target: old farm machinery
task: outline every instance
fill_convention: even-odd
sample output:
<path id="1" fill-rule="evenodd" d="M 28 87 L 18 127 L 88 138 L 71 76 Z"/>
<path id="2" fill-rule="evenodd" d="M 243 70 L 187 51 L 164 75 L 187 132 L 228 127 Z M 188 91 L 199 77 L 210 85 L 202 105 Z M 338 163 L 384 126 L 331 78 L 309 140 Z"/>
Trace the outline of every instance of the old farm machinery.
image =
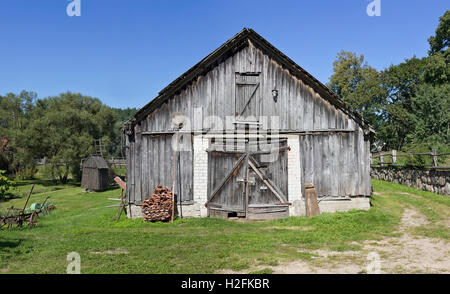
<path id="1" fill-rule="evenodd" d="M 49 210 L 53 209 L 54 205 L 47 203 L 48 197 L 47 197 L 42 204 L 38 203 L 33 203 L 30 208 L 26 208 L 34 188 L 33 184 L 24 206 L 22 209 L 11 207 L 4 214 L 0 214 L 0 229 L 6 226 L 8 229 L 12 229 L 15 224 L 20 229 L 24 224 L 31 228 L 37 226 L 39 218 L 39 214 L 48 214 Z"/>

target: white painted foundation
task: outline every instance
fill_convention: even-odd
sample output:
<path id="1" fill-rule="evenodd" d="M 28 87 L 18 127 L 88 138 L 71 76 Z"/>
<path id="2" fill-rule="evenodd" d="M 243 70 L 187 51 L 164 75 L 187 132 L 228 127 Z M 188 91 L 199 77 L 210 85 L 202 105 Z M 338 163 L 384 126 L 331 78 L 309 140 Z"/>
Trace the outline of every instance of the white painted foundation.
<path id="1" fill-rule="evenodd" d="M 292 149 L 287 153 L 288 159 L 288 199 L 291 204 L 289 207 L 289 216 L 300 216 L 302 213 L 302 202 L 305 202 L 302 200 L 301 177 L 301 168 L 300 153 L 299 136 L 297 135 L 287 136 L 287 145 Z"/>
<path id="2" fill-rule="evenodd" d="M 207 217 L 207 209 L 204 204 L 207 202 L 208 178 L 208 154 L 206 151 L 208 147 L 209 140 L 201 135 L 198 135 L 193 137 L 193 161 L 194 167 L 193 182 L 194 204 L 196 209 L 191 209 L 191 215 L 183 213 L 183 215 L 194 217 Z"/>

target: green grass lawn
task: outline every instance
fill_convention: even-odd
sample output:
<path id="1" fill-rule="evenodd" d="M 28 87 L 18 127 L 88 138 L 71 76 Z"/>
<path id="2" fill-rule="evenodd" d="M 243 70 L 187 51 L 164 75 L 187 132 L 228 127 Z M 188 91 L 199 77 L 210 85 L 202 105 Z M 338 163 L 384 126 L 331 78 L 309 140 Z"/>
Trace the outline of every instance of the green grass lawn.
<path id="1" fill-rule="evenodd" d="M 12 192 L 15 196 L 22 197 L 27 197 L 31 189 L 32 184 L 36 185 L 35 186 L 32 193 L 32 199 L 34 199 L 36 194 L 46 193 L 48 197 L 50 196 L 49 192 L 52 192 L 74 187 L 80 187 L 79 183 L 71 180 L 69 180 L 67 184 L 59 184 L 52 180 L 20 180 L 16 182 L 16 186 Z"/>
<path id="2" fill-rule="evenodd" d="M 41 183 L 35 187 L 42 192 L 33 195 L 30 202 L 41 201 L 48 195 L 57 208 L 51 215 L 42 217 L 37 228 L 27 229 L 0 230 L 0 273 L 65 273 L 68 262 L 65 257 L 73 250 L 81 255 L 81 273 L 212 273 L 220 269 L 242 270 L 258 265 L 276 265 L 281 262 L 295 260 L 309 260 L 315 257 L 313 253 L 304 253 L 309 249 L 322 248 L 335 251 L 358 250 L 358 246 L 352 245 L 352 241 L 375 240 L 394 235 L 405 206 L 415 207 L 432 222 L 429 226 L 416 229 L 414 235 L 449 239 L 449 228 L 439 223 L 449 217 L 450 197 L 430 193 L 391 183 L 373 181 L 374 190 L 379 193 L 372 198 L 372 208 L 368 211 L 350 211 L 345 213 L 323 214 L 312 218 L 296 217 L 280 220 L 247 223 L 208 218 L 177 220 L 173 223 L 145 223 L 141 220 L 123 219 L 119 222 L 109 222 L 110 218 L 116 214 L 117 209 L 104 206 L 117 203 L 106 199 L 119 197 L 119 189 L 98 193 L 86 193 L 71 184 L 63 186 L 54 186 Z M 0 210 L 11 206 L 22 207 L 25 201 L 25 197 L 0 203 Z M 22 194 L 30 188 L 31 182 L 21 184 L 20 190 Z M 405 193 L 412 193 L 419 196 L 412 197 Z"/>

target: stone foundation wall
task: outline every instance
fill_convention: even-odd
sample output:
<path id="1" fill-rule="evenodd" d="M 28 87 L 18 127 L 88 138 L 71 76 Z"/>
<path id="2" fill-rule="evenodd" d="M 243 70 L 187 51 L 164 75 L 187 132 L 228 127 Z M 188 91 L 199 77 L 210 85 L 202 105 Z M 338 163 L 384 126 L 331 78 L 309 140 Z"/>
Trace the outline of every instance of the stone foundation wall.
<path id="1" fill-rule="evenodd" d="M 382 180 L 401 184 L 418 189 L 445 195 L 450 195 L 450 171 L 421 170 L 406 170 L 389 167 L 371 167 L 371 177 L 374 179 Z"/>

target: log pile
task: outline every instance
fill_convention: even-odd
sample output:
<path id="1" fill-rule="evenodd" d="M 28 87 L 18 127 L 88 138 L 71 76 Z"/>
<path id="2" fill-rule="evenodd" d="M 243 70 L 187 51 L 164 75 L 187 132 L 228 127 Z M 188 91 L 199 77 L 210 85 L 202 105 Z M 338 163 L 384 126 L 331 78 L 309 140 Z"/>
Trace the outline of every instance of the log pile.
<path id="1" fill-rule="evenodd" d="M 162 221 L 166 221 L 170 220 L 172 212 L 173 207 L 172 192 L 169 188 L 166 188 L 161 186 L 157 186 L 154 191 L 152 195 L 148 198 L 144 200 L 142 206 L 141 205 L 143 215 L 145 220 L 151 222 Z"/>

